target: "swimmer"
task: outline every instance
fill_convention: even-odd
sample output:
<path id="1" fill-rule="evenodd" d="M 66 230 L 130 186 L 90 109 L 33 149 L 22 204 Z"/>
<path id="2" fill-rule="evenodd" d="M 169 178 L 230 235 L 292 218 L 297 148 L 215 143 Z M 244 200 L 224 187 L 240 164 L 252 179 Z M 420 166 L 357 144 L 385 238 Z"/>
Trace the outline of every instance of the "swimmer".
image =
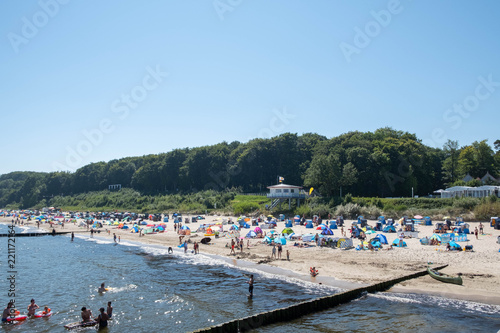
<path id="1" fill-rule="evenodd" d="M 100 293 L 104 293 L 107 289 L 105 287 L 105 283 L 102 283 L 100 287 L 98 288 L 98 292 Z"/>
<path id="2" fill-rule="evenodd" d="M 173 252 L 173 251 L 172 247 L 168 247 L 168 254 L 174 253 Z"/>

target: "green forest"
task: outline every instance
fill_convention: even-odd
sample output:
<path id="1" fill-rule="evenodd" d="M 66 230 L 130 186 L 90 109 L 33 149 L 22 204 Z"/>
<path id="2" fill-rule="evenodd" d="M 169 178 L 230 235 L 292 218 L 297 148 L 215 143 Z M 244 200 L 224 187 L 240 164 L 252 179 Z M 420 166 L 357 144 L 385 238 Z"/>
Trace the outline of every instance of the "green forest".
<path id="1" fill-rule="evenodd" d="M 412 193 L 419 196 L 426 196 L 441 188 L 465 184 L 462 180 L 467 173 L 475 179 L 466 184 L 471 186 L 482 185 L 477 179 L 482 177 L 488 172 L 495 178 L 500 177 L 500 140 L 495 141 L 493 148 L 484 139 L 462 147 L 455 141 L 449 141 L 441 148 L 433 148 L 425 145 L 413 134 L 388 128 L 382 128 L 372 132 L 351 132 L 331 138 L 312 133 L 300 135 L 287 133 L 268 139 L 255 139 L 245 143 L 235 142 L 192 148 L 178 149 L 165 153 L 133 157 L 88 164 L 73 172 L 39 172 L 19 171 L 0 175 L 0 207 L 27 208 L 50 206 L 76 207 L 93 192 L 92 200 L 101 202 L 88 203 L 92 207 L 139 209 L 171 209 L 182 204 L 196 210 L 221 208 L 241 193 L 261 193 L 267 191 L 266 187 L 277 183 L 277 176 L 285 177 L 284 183 L 312 187 L 328 202 L 342 203 L 337 198 L 343 196 L 378 198 L 397 197 L 410 197 Z M 122 184 L 121 194 L 106 191 L 111 184 Z M 249 202 L 237 204 L 256 208 L 262 203 Z"/>

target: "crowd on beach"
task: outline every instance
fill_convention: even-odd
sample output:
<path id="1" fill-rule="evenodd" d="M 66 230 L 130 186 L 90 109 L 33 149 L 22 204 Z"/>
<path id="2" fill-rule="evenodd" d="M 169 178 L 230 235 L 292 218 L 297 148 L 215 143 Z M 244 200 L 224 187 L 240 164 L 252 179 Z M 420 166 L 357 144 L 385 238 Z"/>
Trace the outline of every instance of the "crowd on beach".
<path id="1" fill-rule="evenodd" d="M 133 240 L 143 243 L 159 244 L 168 247 L 168 253 L 174 253 L 176 248 L 186 255 L 197 254 L 201 252 L 223 256 L 233 256 L 258 263 L 266 263 L 310 276 L 312 266 L 324 276 L 355 283 L 370 283 L 383 280 L 392 276 L 398 276 L 409 269 L 414 271 L 424 269 L 428 262 L 450 264 L 447 272 L 454 273 L 462 272 L 474 277 L 474 285 L 469 285 L 467 293 L 476 293 L 487 297 L 498 294 L 500 301 L 500 272 L 489 264 L 499 255 L 496 239 L 500 232 L 482 222 L 469 222 L 472 226 L 467 241 L 468 246 L 474 246 L 474 251 L 462 251 L 463 255 L 450 257 L 443 253 L 457 253 L 457 251 L 446 251 L 446 243 L 434 243 L 424 247 L 420 240 L 434 235 L 436 225 L 416 224 L 412 233 L 407 225 L 394 223 L 394 233 L 377 232 L 386 235 L 388 242 L 383 251 L 372 246 L 370 240 L 377 220 L 367 221 L 366 226 L 357 220 L 340 220 L 329 216 L 324 220 L 319 216 L 307 219 L 303 216 L 297 219 L 292 216 L 287 219 L 262 215 L 254 217 L 195 216 L 187 217 L 181 214 L 145 215 L 126 213 L 108 213 L 104 214 L 51 212 L 44 214 L 45 220 L 21 216 L 20 211 L 17 216 L 4 217 L 4 222 L 10 222 L 12 218 L 21 224 L 39 222 L 40 228 L 49 231 L 56 230 L 107 237 L 116 243 Z M 412 281 L 412 287 L 438 293 L 456 291 L 444 286 L 436 286 L 434 281 L 421 278 Z M 321 225 L 329 226 L 335 222 L 338 228 L 332 230 L 332 235 L 322 235 L 323 230 L 316 230 Z M 349 240 L 358 251 L 340 247 L 338 239 Z M 282 233 L 290 222 L 294 232 L 292 236 Z M 254 237 L 246 236 L 256 228 L 262 229 Z M 400 243 L 407 243 L 406 247 L 394 246 Z M 310 222 L 314 223 L 312 229 L 305 226 Z M 281 237 L 286 237 L 286 244 L 280 242 Z M 137 232 L 131 232 L 133 227 L 137 227 Z M 446 233 L 452 233 L 454 225 Z"/>

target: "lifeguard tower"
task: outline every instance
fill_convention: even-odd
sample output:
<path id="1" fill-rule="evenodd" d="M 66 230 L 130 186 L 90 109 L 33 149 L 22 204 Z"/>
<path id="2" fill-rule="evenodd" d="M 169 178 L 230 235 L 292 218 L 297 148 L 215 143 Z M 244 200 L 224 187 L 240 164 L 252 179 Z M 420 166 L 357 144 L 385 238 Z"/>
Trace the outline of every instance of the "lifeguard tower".
<path id="1" fill-rule="evenodd" d="M 279 205 L 288 199 L 289 209 L 291 209 L 291 205 L 292 199 L 295 199 L 297 203 L 297 207 L 300 207 L 300 199 L 306 199 L 307 195 L 303 190 L 301 186 L 290 185 L 281 183 L 266 187 L 271 191 L 267 195 L 268 198 L 272 198 L 273 200 L 271 207 L 272 209 Z"/>

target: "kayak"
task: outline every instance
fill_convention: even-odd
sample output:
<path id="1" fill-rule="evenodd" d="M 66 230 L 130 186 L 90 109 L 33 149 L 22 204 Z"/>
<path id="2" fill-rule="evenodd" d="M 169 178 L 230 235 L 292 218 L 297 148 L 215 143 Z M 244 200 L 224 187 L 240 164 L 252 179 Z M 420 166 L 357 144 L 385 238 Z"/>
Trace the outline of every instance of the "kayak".
<path id="1" fill-rule="evenodd" d="M 97 325 L 97 321 L 91 321 L 87 322 L 75 322 L 64 325 L 65 328 L 68 329 L 72 329 L 84 327 L 88 327 Z"/>
<path id="2" fill-rule="evenodd" d="M 7 320 L 8 322 L 13 321 L 23 321 L 27 319 L 27 315 L 18 315 L 14 317 L 7 317 Z"/>
<path id="3" fill-rule="evenodd" d="M 428 266 L 427 270 L 430 276 L 435 279 L 442 282 L 446 283 L 450 283 L 460 285 L 464 284 L 463 283 L 462 278 L 459 276 L 453 276 L 442 273 L 434 270 L 429 267 Z"/>
<path id="4" fill-rule="evenodd" d="M 37 312 L 36 314 L 35 312 L 34 318 L 39 318 L 50 317 L 52 314 L 52 312 L 46 313 L 41 312 Z"/>

